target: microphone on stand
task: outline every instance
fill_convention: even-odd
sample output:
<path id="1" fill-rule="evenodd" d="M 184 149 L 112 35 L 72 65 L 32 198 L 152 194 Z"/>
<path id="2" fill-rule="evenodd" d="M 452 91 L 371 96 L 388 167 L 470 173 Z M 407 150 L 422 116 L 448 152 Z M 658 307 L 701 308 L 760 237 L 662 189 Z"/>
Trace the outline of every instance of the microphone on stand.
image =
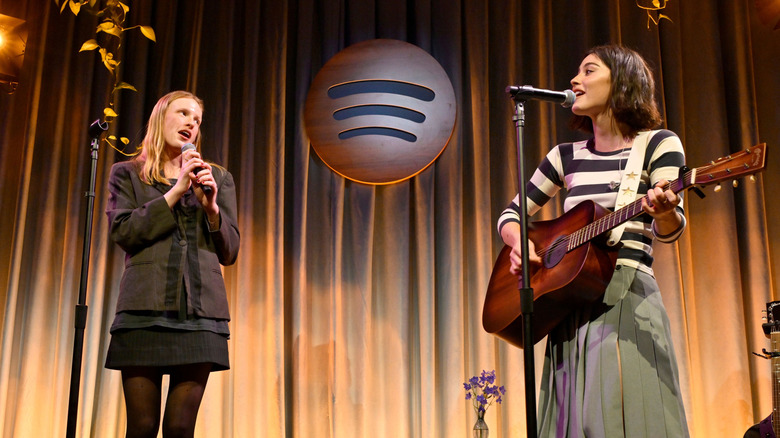
<path id="1" fill-rule="evenodd" d="M 181 152 L 183 153 L 188 150 L 195 150 L 196 148 L 194 144 L 190 143 L 185 143 L 181 148 Z M 200 185 L 200 187 L 204 193 L 208 195 L 212 192 L 212 187 L 205 185 Z M 202 168 L 198 167 L 193 170 L 193 173 L 197 174 Z"/>
<path id="2" fill-rule="evenodd" d="M 576 99 L 575 93 L 571 90 L 565 90 L 561 92 L 544 89 L 536 88 L 526 85 L 522 86 L 510 86 L 506 87 L 506 92 L 510 94 L 513 99 L 518 101 L 535 100 L 541 100 L 555 103 L 559 103 L 562 107 L 567 108 L 572 106 Z"/>

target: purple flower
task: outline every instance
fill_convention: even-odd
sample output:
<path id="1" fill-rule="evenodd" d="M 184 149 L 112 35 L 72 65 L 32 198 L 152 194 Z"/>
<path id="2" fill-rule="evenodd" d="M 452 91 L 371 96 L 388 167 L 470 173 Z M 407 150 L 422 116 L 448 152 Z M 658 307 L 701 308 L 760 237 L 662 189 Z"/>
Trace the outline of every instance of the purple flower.
<path id="1" fill-rule="evenodd" d="M 495 369 L 489 372 L 483 370 L 480 375 L 471 377 L 468 381 L 464 382 L 463 386 L 466 391 L 466 400 L 471 400 L 474 407 L 478 415 L 483 415 L 490 406 L 495 402 L 500 404 L 506 391 L 504 386 L 499 386 L 495 385 L 496 379 Z"/>

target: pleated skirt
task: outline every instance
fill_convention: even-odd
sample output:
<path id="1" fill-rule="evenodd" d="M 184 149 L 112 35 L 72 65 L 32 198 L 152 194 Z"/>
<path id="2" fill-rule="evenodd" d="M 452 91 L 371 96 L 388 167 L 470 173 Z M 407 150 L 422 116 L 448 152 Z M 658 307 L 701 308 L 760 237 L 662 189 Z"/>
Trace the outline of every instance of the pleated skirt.
<path id="1" fill-rule="evenodd" d="M 200 363 L 213 363 L 212 371 L 229 370 L 229 360 L 227 340 L 227 336 L 204 330 L 190 331 L 169 329 L 161 327 L 150 327 L 148 328 L 116 330 L 112 333 L 106 360 L 105 367 L 111 369 L 119 369 L 138 366 L 160 367 L 164 369 L 180 365 Z"/>
<path id="2" fill-rule="evenodd" d="M 542 378 L 538 416 L 539 437 L 616 438 L 621 437 L 680 438 L 689 436 L 679 384 L 679 375 L 672 343 L 668 317 L 655 279 L 645 272 L 618 265 L 602 301 L 576 311 L 549 334 Z"/>

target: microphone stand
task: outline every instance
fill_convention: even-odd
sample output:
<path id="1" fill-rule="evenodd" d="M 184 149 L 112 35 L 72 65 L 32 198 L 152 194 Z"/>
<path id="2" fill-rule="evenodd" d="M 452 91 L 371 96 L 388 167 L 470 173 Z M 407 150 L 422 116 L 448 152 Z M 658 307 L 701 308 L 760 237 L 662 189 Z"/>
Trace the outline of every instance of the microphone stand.
<path id="1" fill-rule="evenodd" d="M 69 398 L 66 437 L 75 438 L 77 421 L 79 392 L 84 340 L 84 331 L 87 320 L 88 307 L 86 303 L 86 292 L 91 241 L 91 234 L 95 193 L 96 175 L 100 137 L 108 128 L 108 123 L 102 122 L 98 119 L 90 125 L 88 132 L 91 138 L 91 171 L 89 189 L 85 194 L 87 201 L 87 206 L 82 254 L 82 259 L 79 294 L 77 304 L 75 308 L 75 328 L 72 363 Z"/>
<path id="2" fill-rule="evenodd" d="M 530 286 L 530 279 L 527 229 L 528 225 L 525 175 L 523 161 L 524 154 L 523 145 L 523 130 L 525 123 L 524 107 L 525 101 L 522 97 L 512 94 L 515 105 L 515 113 L 513 118 L 516 127 L 517 149 L 518 186 L 520 213 L 521 245 L 522 255 L 521 278 L 518 285 L 518 291 L 520 295 L 521 314 L 523 321 L 523 336 L 525 398 L 526 408 L 527 437 L 532 438 L 537 437 L 536 402 L 535 387 L 533 327 L 532 323 L 533 311 L 533 290 Z"/>

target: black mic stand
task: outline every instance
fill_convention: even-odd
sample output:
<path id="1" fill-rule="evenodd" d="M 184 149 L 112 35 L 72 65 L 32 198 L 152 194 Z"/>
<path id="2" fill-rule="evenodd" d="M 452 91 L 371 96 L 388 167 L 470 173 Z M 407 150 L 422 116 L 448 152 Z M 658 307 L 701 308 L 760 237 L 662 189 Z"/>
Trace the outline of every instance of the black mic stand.
<path id="1" fill-rule="evenodd" d="M 87 320 L 88 307 L 86 303 L 86 293 L 90 252 L 92 223 L 95 193 L 96 175 L 100 137 L 108 128 L 108 123 L 102 122 L 98 119 L 90 125 L 88 132 L 91 138 L 91 171 L 89 189 L 85 194 L 87 201 L 87 206 L 82 254 L 82 259 L 79 294 L 77 304 L 75 308 L 75 328 L 72 363 L 69 398 L 66 437 L 75 438 L 77 421 L 79 392 L 84 340 L 84 332 Z"/>
<path id="2" fill-rule="evenodd" d="M 518 188 L 519 196 L 522 261 L 521 276 L 518 286 L 520 297 L 521 313 L 523 321 L 523 337 L 525 398 L 526 408 L 527 438 L 537 438 L 536 400 L 535 389 L 534 354 L 533 327 L 532 323 L 533 305 L 533 290 L 530 286 L 530 279 L 527 230 L 528 224 L 526 190 L 523 160 L 524 155 L 523 146 L 523 131 L 525 120 L 524 105 L 526 101 L 513 95 L 515 106 L 515 114 L 513 118 L 516 127 L 517 145 Z"/>

